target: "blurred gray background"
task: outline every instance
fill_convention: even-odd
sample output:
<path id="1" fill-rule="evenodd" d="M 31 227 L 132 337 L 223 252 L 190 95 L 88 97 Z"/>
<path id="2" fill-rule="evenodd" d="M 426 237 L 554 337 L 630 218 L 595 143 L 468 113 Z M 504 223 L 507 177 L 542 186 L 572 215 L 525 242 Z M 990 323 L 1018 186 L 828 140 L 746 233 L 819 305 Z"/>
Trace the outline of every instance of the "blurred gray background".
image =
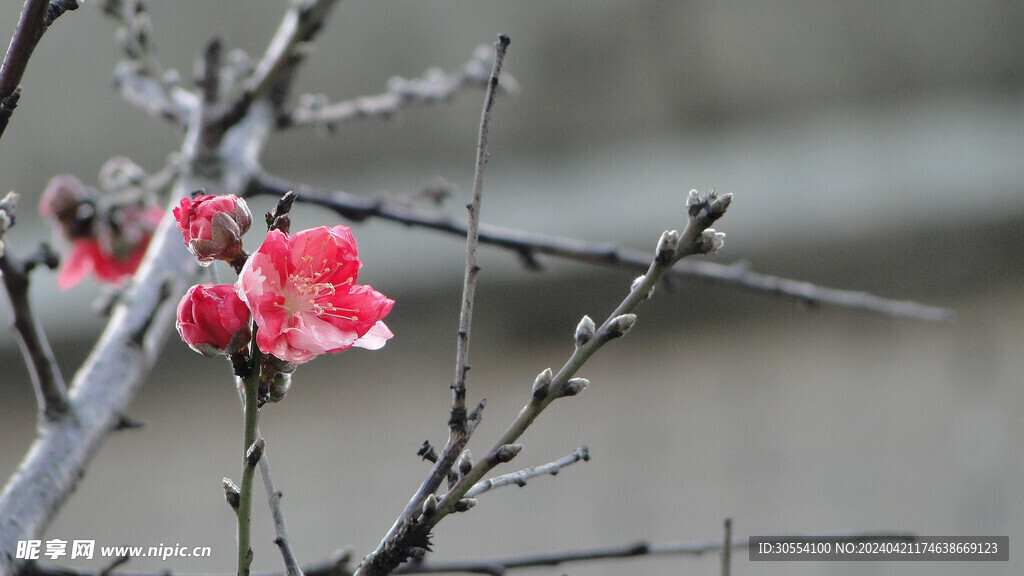
<path id="1" fill-rule="evenodd" d="M 1024 565 L 1022 420 L 1024 401 L 1024 58 L 1024 1 L 617 1 L 560 2 L 346 1 L 337 8 L 299 80 L 298 91 L 321 92 L 336 100 L 382 92 L 390 76 L 416 77 L 432 66 L 453 70 L 502 31 L 513 38 L 505 68 L 523 89 L 495 107 L 483 218 L 488 223 L 650 250 L 663 229 L 682 227 L 686 191 L 715 187 L 736 197 L 718 228 L 729 235 L 717 262 L 749 261 L 755 270 L 955 308 L 957 323 L 939 325 L 826 307 L 808 309 L 784 300 L 694 280 L 660 293 L 643 307 L 635 330 L 584 367 L 592 385 L 582 396 L 556 403 L 525 436 L 518 467 L 551 461 L 586 443 L 594 459 L 549 478 L 487 494 L 471 513 L 445 520 L 435 535 L 438 559 L 502 556 L 624 543 L 719 538 L 723 518 L 732 517 L 736 536 L 899 529 L 925 535 L 1010 535 L 1009 563 L 750 563 L 738 553 L 734 574 L 858 575 L 1017 574 Z M 388 321 L 397 336 L 380 352 L 353 351 L 302 366 L 287 400 L 264 411 L 261 423 L 300 561 L 319 560 L 350 544 L 359 558 L 377 544 L 429 468 L 414 455 L 424 438 L 444 444 L 464 248 L 458 239 L 381 222 L 353 225 L 365 264 L 361 278 L 398 301 Z M 174 337 L 130 413 L 148 426 L 112 436 L 46 537 L 95 539 L 98 544 L 212 546 L 213 559 L 132 560 L 132 570 L 233 571 L 234 524 L 219 487 L 222 476 L 238 477 L 242 420 L 227 364 L 196 356 Z M 181 134 L 120 101 L 109 82 L 119 57 L 112 24 L 92 4 L 61 18 L 42 40 L 23 81 L 24 97 L 0 145 L 0 186 L 23 194 L 19 224 L 5 241 L 22 253 L 51 234 L 32 215 L 41 190 L 51 175 L 68 171 L 93 184 L 104 160 L 123 153 L 153 172 L 180 146 Z M 572 330 L 583 313 L 603 318 L 623 296 L 634 274 L 550 260 L 545 273 L 526 272 L 513 254 L 484 249 L 471 357 L 470 399 L 488 398 L 487 413 L 471 447 L 482 454 L 521 407 L 536 373 L 569 357 Z M 331 137 L 296 129 L 273 139 L 263 158 L 267 170 L 292 179 L 369 196 L 413 194 L 439 175 L 470 191 L 482 92 L 469 89 L 450 103 L 412 108 L 393 121 L 353 121 Z M 194 56 L 214 33 L 232 47 L 260 54 L 286 6 L 285 1 L 152 2 L 153 39 L 164 64 L 190 79 Z M 104 324 L 89 309 L 101 289 L 92 281 L 58 294 L 50 272 L 38 272 L 32 294 L 66 374 L 73 373 Z M 11 474 L 35 434 L 34 398 L 12 334 L 0 340 L 4 375 L 0 382 L 0 478 Z M 715 557 L 631 560 L 536 570 L 535 574 L 718 574 Z M 262 500 L 256 524 L 256 570 L 280 568 Z M 297 226 L 337 223 L 332 213 L 301 208 Z M 22 3 L 0 5 L 0 33 L 12 33 Z M 442 209 L 462 217 L 461 196 Z"/>

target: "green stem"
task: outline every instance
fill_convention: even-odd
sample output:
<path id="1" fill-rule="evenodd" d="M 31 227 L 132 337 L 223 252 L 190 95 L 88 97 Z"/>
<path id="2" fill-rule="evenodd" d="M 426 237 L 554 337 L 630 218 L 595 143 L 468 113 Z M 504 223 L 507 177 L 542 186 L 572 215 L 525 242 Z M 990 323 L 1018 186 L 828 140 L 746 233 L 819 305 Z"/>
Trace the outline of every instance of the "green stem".
<path id="1" fill-rule="evenodd" d="M 252 557 L 252 551 L 250 545 L 250 527 L 254 478 L 256 463 L 249 458 L 249 450 L 257 440 L 259 412 L 258 402 L 259 370 L 258 364 L 254 369 L 256 373 L 244 378 L 245 405 L 244 409 L 245 421 L 243 460 L 243 470 L 239 506 L 237 511 L 238 527 L 238 576 L 248 576 Z"/>

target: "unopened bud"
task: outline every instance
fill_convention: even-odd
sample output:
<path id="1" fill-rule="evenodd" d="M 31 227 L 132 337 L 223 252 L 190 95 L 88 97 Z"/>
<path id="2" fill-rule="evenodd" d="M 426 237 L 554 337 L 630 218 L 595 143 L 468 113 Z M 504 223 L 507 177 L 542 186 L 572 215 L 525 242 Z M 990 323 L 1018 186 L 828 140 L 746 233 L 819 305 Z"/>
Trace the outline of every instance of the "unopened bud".
<path id="1" fill-rule="evenodd" d="M 630 292 L 634 291 L 646 280 L 646 276 L 640 276 L 635 279 L 631 285 Z M 648 299 L 653 295 L 655 287 L 653 285 L 644 296 L 644 300 Z"/>
<path id="2" fill-rule="evenodd" d="M 536 398 L 542 398 L 546 396 L 553 378 L 553 374 L 550 366 L 540 373 L 536 378 L 532 388 L 533 396 Z"/>
<path id="3" fill-rule="evenodd" d="M 268 400 L 273 403 L 283 400 L 291 385 L 291 373 L 280 373 L 275 374 L 269 385 L 269 395 Z"/>
<path id="4" fill-rule="evenodd" d="M 467 448 L 462 453 L 458 461 L 457 466 L 460 474 L 465 475 L 469 473 L 473 466 L 473 461 L 471 453 Z"/>
<path id="5" fill-rule="evenodd" d="M 725 234 L 718 232 L 711 228 L 708 228 L 702 233 L 695 251 L 699 254 L 713 254 L 722 248 L 724 244 Z"/>
<path id="6" fill-rule="evenodd" d="M 242 253 L 242 237 L 252 224 L 252 215 L 244 200 L 234 195 L 220 196 L 199 195 L 194 199 L 186 196 L 173 211 L 177 226 L 183 233 L 183 239 L 189 250 L 201 265 L 207 266 L 215 260 L 235 261 Z"/>
<path id="7" fill-rule="evenodd" d="M 477 504 L 477 500 L 474 498 L 465 498 L 456 502 L 454 506 L 454 512 L 464 512 L 472 508 Z"/>
<path id="8" fill-rule="evenodd" d="M 263 455 L 265 448 L 265 442 L 264 438 L 260 437 L 250 446 L 246 453 L 246 465 L 250 467 L 255 467 Z"/>
<path id="9" fill-rule="evenodd" d="M 596 327 L 594 321 L 589 316 L 584 315 L 577 327 L 575 333 L 575 337 L 576 345 L 581 347 L 587 343 L 593 337 Z"/>
<path id="10" fill-rule="evenodd" d="M 691 189 L 688 194 L 685 204 L 688 207 L 694 206 L 703 203 L 699 193 L 696 189 Z"/>
<path id="11" fill-rule="evenodd" d="M 524 447 L 522 444 L 507 444 L 499 447 L 495 454 L 495 460 L 499 463 L 505 463 L 510 461 L 522 451 Z"/>
<path id="12" fill-rule="evenodd" d="M 731 203 L 732 197 L 732 193 L 727 193 L 715 198 L 714 198 L 709 207 L 708 211 L 711 216 L 717 219 L 723 215 Z"/>
<path id="13" fill-rule="evenodd" d="M 250 312 L 246 305 L 235 292 L 233 285 L 223 284 L 206 284 L 191 287 L 177 306 L 176 328 L 183 341 L 196 351 L 208 357 L 235 353 L 250 340 L 250 330 L 249 326 Z"/>
<path id="14" fill-rule="evenodd" d="M 582 378 L 571 378 L 566 384 L 563 390 L 563 396 L 574 396 L 580 393 L 583 389 L 589 385 L 589 380 Z"/>
<path id="15" fill-rule="evenodd" d="M 679 239 L 679 234 L 677 230 L 664 231 L 659 240 L 656 250 L 656 260 L 660 263 L 666 263 L 671 262 L 677 251 Z"/>
<path id="16" fill-rule="evenodd" d="M 222 482 L 226 500 L 231 508 L 237 511 L 239 507 L 240 499 L 240 489 L 230 478 L 224 478 Z"/>
<path id="17" fill-rule="evenodd" d="M 636 321 L 636 314 L 623 314 L 613 319 L 608 326 L 608 334 L 610 338 L 619 338 L 627 333 Z"/>
<path id="18" fill-rule="evenodd" d="M 425 499 L 423 503 L 422 510 L 422 515 L 428 517 L 434 514 L 436 510 L 438 502 L 438 497 L 434 494 L 429 494 Z"/>

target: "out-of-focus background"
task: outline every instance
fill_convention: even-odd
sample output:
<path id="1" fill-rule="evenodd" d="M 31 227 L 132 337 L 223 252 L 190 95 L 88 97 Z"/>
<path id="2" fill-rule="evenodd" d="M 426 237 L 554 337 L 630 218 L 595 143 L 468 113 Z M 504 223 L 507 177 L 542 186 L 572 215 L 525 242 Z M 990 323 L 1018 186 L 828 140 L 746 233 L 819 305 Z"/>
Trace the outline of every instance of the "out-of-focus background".
<path id="1" fill-rule="evenodd" d="M 827 307 L 808 309 L 785 300 L 694 280 L 655 294 L 628 337 L 603 351 L 582 373 L 593 383 L 581 397 L 557 402 L 523 438 L 526 448 L 509 470 L 551 461 L 586 443 L 594 458 L 550 477 L 485 495 L 473 512 L 444 520 L 434 542 L 438 559 L 502 556 L 625 543 L 719 538 L 723 518 L 733 517 L 735 536 L 895 530 L 927 535 L 1010 535 L 1009 563 L 749 563 L 741 552 L 734 561 L 735 574 L 847 575 L 1014 574 L 1021 571 L 1023 494 L 1024 318 L 1024 2 L 1004 0 L 860 3 L 838 1 L 576 1 L 566 2 L 346 1 L 338 7 L 302 72 L 298 88 L 337 100 L 382 92 L 391 76 L 416 77 L 435 65 L 451 71 L 503 31 L 513 38 L 505 68 L 522 86 L 516 98 L 501 97 L 494 115 L 483 221 L 540 233 L 651 250 L 662 230 L 683 226 L 686 191 L 715 187 L 736 197 L 720 226 L 729 238 L 717 262 L 749 261 L 757 271 L 950 307 L 958 314 L 954 324 L 933 324 Z M 365 263 L 362 278 L 398 301 L 388 323 L 397 335 L 381 352 L 354 351 L 301 366 L 287 400 L 265 409 L 261 423 L 299 559 L 310 563 L 351 544 L 358 558 L 377 544 L 429 468 L 414 455 L 424 438 L 444 444 L 464 248 L 459 239 L 373 221 L 353 226 Z M 112 436 L 45 537 L 96 540 L 98 545 L 212 546 L 211 559 L 133 559 L 132 570 L 232 572 L 235 525 L 219 488 L 222 476 L 238 477 L 242 421 L 227 363 L 204 359 L 173 338 L 130 413 L 147 427 Z M 49 177 L 67 171 L 92 184 L 105 159 L 124 154 L 153 172 L 180 146 L 181 134 L 120 101 L 109 84 L 119 55 L 112 25 L 92 4 L 61 18 L 43 38 L 23 81 L 23 98 L 0 145 L 0 186 L 23 194 L 18 224 L 4 241 L 22 254 L 50 234 L 32 212 Z M 527 272 L 512 254 L 484 249 L 473 337 L 470 399 L 488 398 L 488 409 L 471 447 L 482 454 L 520 408 L 536 373 L 569 357 L 574 326 L 583 314 L 604 318 L 624 294 L 634 274 L 550 260 L 544 273 Z M 470 191 L 482 92 L 469 89 L 449 103 L 410 108 L 397 119 L 353 121 L 328 138 L 310 129 L 275 136 L 264 156 L 266 169 L 288 178 L 368 196 L 413 195 L 438 175 Z M 252 54 L 260 54 L 285 8 L 285 1 L 152 2 L 153 39 L 163 63 L 191 79 L 194 56 L 213 34 Z M 101 288 L 91 281 L 59 294 L 51 272 L 36 272 L 32 296 L 67 375 L 79 365 L 104 324 L 89 308 Z M 12 334 L 0 339 L 0 477 L 10 476 L 34 435 L 35 401 Z M 531 573 L 718 574 L 717 559 L 676 557 L 575 565 Z M 280 569 L 268 515 L 257 503 L 255 570 Z M 297 227 L 338 222 L 327 212 L 300 207 Z M 12 33 L 21 3 L 0 6 L 0 32 Z M 442 209 L 461 218 L 461 196 Z"/>

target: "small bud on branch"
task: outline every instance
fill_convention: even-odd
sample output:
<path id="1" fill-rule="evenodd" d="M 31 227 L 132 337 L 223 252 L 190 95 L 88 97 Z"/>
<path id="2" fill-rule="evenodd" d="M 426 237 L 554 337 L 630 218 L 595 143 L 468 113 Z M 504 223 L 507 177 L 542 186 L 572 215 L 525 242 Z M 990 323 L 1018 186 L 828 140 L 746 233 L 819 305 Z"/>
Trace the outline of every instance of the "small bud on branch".
<path id="1" fill-rule="evenodd" d="M 543 398 L 548 394 L 549 388 L 553 378 L 553 373 L 550 367 L 540 373 L 536 378 L 532 388 L 533 396 L 535 398 Z"/>
<path id="2" fill-rule="evenodd" d="M 462 452 L 462 453 L 458 461 L 457 466 L 460 474 L 465 475 L 469 473 L 473 466 L 473 461 L 471 452 L 467 449 Z"/>
<path id="3" fill-rule="evenodd" d="M 580 347 L 586 344 L 593 337 L 596 327 L 594 321 L 589 316 L 584 315 L 577 327 L 575 333 L 575 337 L 576 345 Z"/>
<path id="4" fill-rule="evenodd" d="M 495 453 L 495 461 L 498 463 L 506 463 L 510 461 L 518 455 L 523 450 L 524 446 L 521 444 L 507 444 L 500 447 Z"/>
<path id="5" fill-rule="evenodd" d="M 636 314 L 629 313 L 618 316 L 611 321 L 608 326 L 608 334 L 610 338 L 618 338 L 626 334 L 634 324 L 637 318 Z"/>
<path id="6" fill-rule="evenodd" d="M 265 442 L 264 438 L 260 437 L 250 446 L 246 453 L 246 465 L 250 467 L 255 467 L 263 455 L 265 448 Z"/>
<path id="7" fill-rule="evenodd" d="M 230 507 L 237 512 L 240 500 L 240 488 L 229 478 L 224 478 L 222 483 L 225 494 L 226 500 Z"/>
<path id="8" fill-rule="evenodd" d="M 566 384 L 563 390 L 563 396 L 574 396 L 578 394 L 589 385 L 589 380 L 585 378 L 571 378 Z"/>

